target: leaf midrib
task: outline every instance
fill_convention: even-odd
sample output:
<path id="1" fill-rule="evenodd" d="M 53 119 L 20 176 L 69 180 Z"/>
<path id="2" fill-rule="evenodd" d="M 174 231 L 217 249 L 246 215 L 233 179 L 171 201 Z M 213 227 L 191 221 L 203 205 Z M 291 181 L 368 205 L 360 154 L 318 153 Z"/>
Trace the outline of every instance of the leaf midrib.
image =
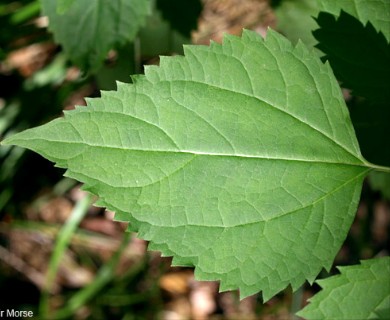
<path id="1" fill-rule="evenodd" d="M 317 159 L 290 158 L 284 157 L 274 157 L 254 155 L 236 154 L 204 152 L 189 150 L 171 150 L 167 149 L 163 150 L 155 149 L 146 149 L 134 148 L 134 149 L 122 147 L 105 145 L 94 144 L 83 141 L 66 141 L 50 139 L 30 138 L 23 138 L 22 141 L 41 141 L 58 143 L 73 144 L 78 144 L 96 148 L 101 148 L 114 149 L 124 151 L 137 152 L 162 153 L 185 154 L 203 156 L 230 157 L 234 157 L 248 159 L 268 160 L 281 161 L 286 161 L 301 162 L 322 164 L 341 165 L 347 165 L 351 166 L 371 168 L 370 165 L 363 162 L 359 163 L 340 162 L 334 161 L 325 161 Z M 18 143 L 12 141 L 12 138 L 10 143 Z M 26 148 L 35 149 L 30 147 Z"/>

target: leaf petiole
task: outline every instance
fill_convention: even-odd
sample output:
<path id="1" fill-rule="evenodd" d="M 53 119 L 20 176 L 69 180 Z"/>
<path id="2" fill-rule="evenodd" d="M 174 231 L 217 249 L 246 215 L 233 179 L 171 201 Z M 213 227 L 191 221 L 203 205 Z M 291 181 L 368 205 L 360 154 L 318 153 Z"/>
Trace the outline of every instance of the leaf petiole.
<path id="1" fill-rule="evenodd" d="M 390 175 L 390 167 L 389 167 L 378 165 L 373 164 L 368 162 L 367 165 L 371 168 L 376 171 L 387 173 L 389 173 Z"/>

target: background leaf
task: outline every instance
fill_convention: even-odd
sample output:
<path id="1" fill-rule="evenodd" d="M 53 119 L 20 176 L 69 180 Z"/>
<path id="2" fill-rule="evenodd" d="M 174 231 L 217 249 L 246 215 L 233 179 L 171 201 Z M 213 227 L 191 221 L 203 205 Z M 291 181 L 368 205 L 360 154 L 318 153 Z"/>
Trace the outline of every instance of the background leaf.
<path id="1" fill-rule="evenodd" d="M 390 1 L 386 0 L 377 0 L 373 1 L 359 0 L 317 0 L 320 10 L 328 12 L 338 16 L 341 10 L 343 10 L 356 18 L 365 25 L 368 21 L 372 24 L 376 30 L 383 33 L 388 42 L 390 42 Z"/>
<path id="2" fill-rule="evenodd" d="M 299 1 L 291 0 L 284 0 L 276 7 L 275 12 L 277 19 L 277 28 L 291 41 L 296 44 L 299 39 L 302 41 L 309 47 L 313 47 L 317 42 L 311 32 L 318 27 L 313 17 L 318 15 L 319 10 L 315 1 L 309 0 L 303 0 Z"/>
<path id="3" fill-rule="evenodd" d="M 147 67 L 145 76 L 133 76 L 133 84 L 119 84 L 118 91 L 103 93 L 101 99 L 90 100 L 87 108 L 81 107 L 44 126 L 20 133 L 6 140 L 5 144 L 15 144 L 29 148 L 68 169 L 66 175 L 85 183 L 85 188 L 100 197 L 98 204 L 115 210 L 117 219 L 131 222 L 131 230 L 152 243 L 149 248 L 162 251 L 163 255 L 174 255 L 173 265 L 195 265 L 197 280 L 221 280 L 220 290 L 240 289 L 241 298 L 262 290 L 265 301 L 290 284 L 295 290 L 307 279 L 312 282 L 323 267 L 329 269 L 351 225 L 359 198 L 362 181 L 370 167 L 361 156 L 341 91 L 328 65 L 324 64 L 300 42 L 295 48 L 290 41 L 270 30 L 265 41 L 255 32 L 245 31 L 241 39 L 226 35 L 223 45 L 214 43 L 209 47 L 197 46 L 185 48 L 185 57 L 161 57 L 160 67 Z"/>
<path id="4" fill-rule="evenodd" d="M 360 265 L 344 267 L 338 267 L 342 274 L 318 281 L 323 290 L 310 299 L 310 304 L 297 314 L 307 319 L 387 319 L 390 314 L 390 257 L 380 258 L 362 261 Z"/>
<path id="5" fill-rule="evenodd" d="M 150 9 L 150 5 L 149 0 L 116 0 L 107 2 L 103 0 L 76 0 L 64 14 L 57 14 L 57 1 L 51 0 L 42 0 L 42 12 L 49 17 L 49 28 L 54 34 L 55 40 L 63 46 L 65 52 L 71 60 L 82 68 L 95 70 L 101 65 L 109 50 L 122 45 L 133 40 Z"/>
<path id="6" fill-rule="evenodd" d="M 382 33 L 378 33 L 369 22 L 365 26 L 357 19 L 341 10 L 340 16 L 336 19 L 332 14 L 321 12 L 316 20 L 320 28 L 312 33 L 319 42 L 317 46 L 325 55 L 324 60 L 329 60 L 332 67 L 338 80 L 342 82 L 342 87 L 352 89 L 353 95 L 362 96 L 376 103 L 384 104 L 390 100 L 390 94 L 388 89 L 390 85 L 390 43 L 388 43 Z"/>
<path id="7" fill-rule="evenodd" d="M 150 57 L 164 55 L 169 55 L 173 53 L 182 54 L 183 52 L 183 44 L 191 43 L 190 37 L 186 37 L 174 29 L 169 21 L 164 20 L 160 11 L 153 7 L 152 14 L 147 19 L 146 25 L 139 31 L 139 36 L 141 47 L 141 53 L 146 57 Z"/>

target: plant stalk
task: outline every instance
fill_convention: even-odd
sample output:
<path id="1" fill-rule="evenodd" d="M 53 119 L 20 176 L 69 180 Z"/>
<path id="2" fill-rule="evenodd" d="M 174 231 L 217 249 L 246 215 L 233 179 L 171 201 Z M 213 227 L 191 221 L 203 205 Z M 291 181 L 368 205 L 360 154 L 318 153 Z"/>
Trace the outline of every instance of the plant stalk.
<path id="1" fill-rule="evenodd" d="M 82 199 L 78 201 L 69 218 L 59 233 L 52 253 L 47 272 L 45 282 L 40 301 L 39 312 L 42 319 L 50 319 L 50 312 L 49 301 L 51 288 L 53 287 L 57 272 L 63 255 L 66 250 L 73 235 L 79 224 L 87 212 L 92 202 L 92 195 L 88 194 Z"/>

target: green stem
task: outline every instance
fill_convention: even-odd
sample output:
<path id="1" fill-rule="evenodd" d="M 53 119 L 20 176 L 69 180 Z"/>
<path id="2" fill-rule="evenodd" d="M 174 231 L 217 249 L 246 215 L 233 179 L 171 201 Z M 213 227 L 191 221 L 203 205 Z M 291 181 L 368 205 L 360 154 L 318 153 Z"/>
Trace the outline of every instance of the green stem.
<path id="1" fill-rule="evenodd" d="M 376 171 L 378 171 L 386 173 L 390 173 L 390 167 L 382 166 L 373 164 L 368 162 L 367 165 L 369 167 L 375 170 Z"/>
<path id="2" fill-rule="evenodd" d="M 41 9 L 41 6 L 39 1 L 35 1 L 26 5 L 25 5 L 15 12 L 11 17 L 11 22 L 15 25 L 20 24 L 27 21 L 35 16 L 38 16 Z"/>
<path id="3" fill-rule="evenodd" d="M 50 319 L 49 312 L 50 312 L 49 303 L 50 293 L 52 290 L 58 269 L 62 258 L 64 253 L 67 248 L 71 238 L 78 226 L 81 220 L 82 220 L 91 204 L 92 200 L 92 195 L 87 195 L 82 199 L 78 201 L 69 218 L 59 233 L 50 260 L 46 277 L 45 286 L 42 293 L 40 301 L 39 311 L 42 319 Z"/>
<path id="4" fill-rule="evenodd" d="M 122 242 L 120 246 L 116 252 L 111 258 L 109 262 L 104 265 L 99 271 L 94 281 L 87 286 L 82 289 L 72 296 L 65 307 L 54 314 L 51 319 L 61 319 L 66 318 L 72 315 L 81 307 L 98 293 L 99 293 L 104 286 L 114 277 L 116 268 L 120 260 L 121 255 L 126 248 L 128 244 L 131 234 L 130 232 L 125 232 Z"/>
<path id="5" fill-rule="evenodd" d="M 301 286 L 298 290 L 293 293 L 292 296 L 291 310 L 292 318 L 293 320 L 297 320 L 300 319 L 296 314 L 300 309 L 301 311 L 302 306 L 303 290 L 303 286 Z"/>

